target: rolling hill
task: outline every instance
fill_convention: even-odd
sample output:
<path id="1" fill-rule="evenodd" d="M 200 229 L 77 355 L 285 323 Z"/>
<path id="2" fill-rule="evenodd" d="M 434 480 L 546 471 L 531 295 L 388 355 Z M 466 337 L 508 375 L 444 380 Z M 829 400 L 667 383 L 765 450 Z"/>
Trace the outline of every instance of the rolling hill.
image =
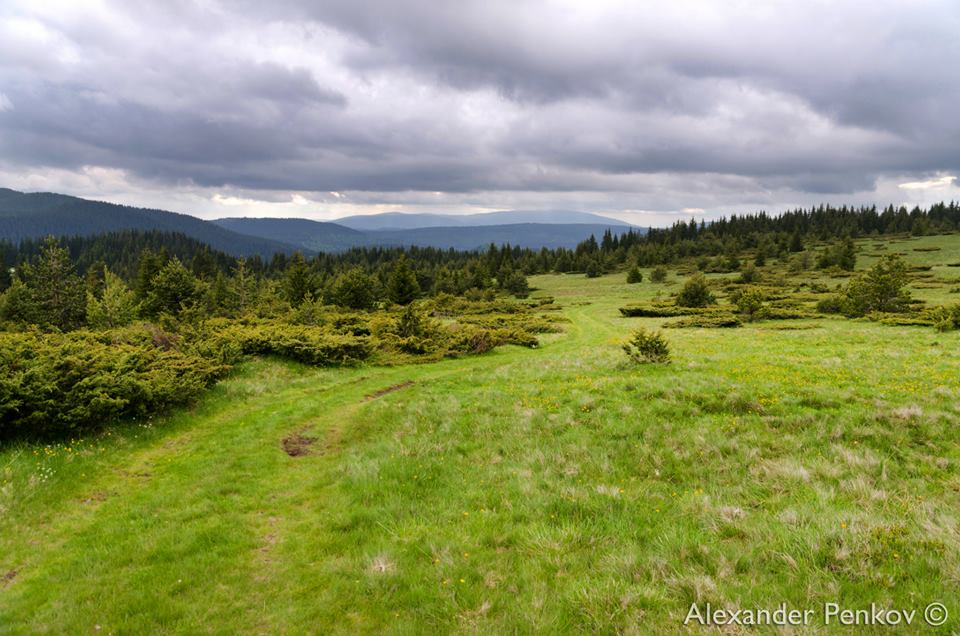
<path id="1" fill-rule="evenodd" d="M 333 223 L 315 221 L 307 219 L 295 218 L 276 219 L 268 218 L 222 218 L 211 222 L 230 231 L 249 236 L 254 236 L 293 245 L 310 251 L 336 252 L 368 244 L 369 240 L 365 234 L 356 230 Z"/>
<path id="2" fill-rule="evenodd" d="M 517 223 L 497 225 L 421 227 L 410 229 L 370 230 L 359 231 L 342 226 L 338 223 L 321 222 L 298 219 L 228 218 L 213 221 L 220 226 L 242 234 L 280 241 L 310 250 L 335 252 L 361 246 L 416 246 L 463 250 L 482 249 L 492 243 L 497 245 L 506 244 L 537 249 L 543 247 L 552 248 L 563 247 L 572 248 L 592 234 L 598 238 L 608 229 L 618 232 L 627 231 L 631 226 L 610 224 Z"/>
<path id="3" fill-rule="evenodd" d="M 362 231 L 397 230 L 444 227 L 468 227 L 514 225 L 521 224 L 586 225 L 620 226 L 627 228 L 628 224 L 618 220 L 594 214 L 575 211 L 557 210 L 537 210 L 535 211 L 505 211 L 486 213 L 461 215 L 443 214 L 414 214 L 392 212 L 382 214 L 350 216 L 332 220 L 335 224 Z"/>
<path id="4" fill-rule="evenodd" d="M 484 248 L 492 243 L 534 248 L 574 247 L 592 234 L 598 238 L 608 229 L 623 233 L 632 227 L 620 221 L 582 212 L 562 211 L 512 211 L 470 215 L 409 214 L 399 213 L 349 217 L 334 223 L 298 218 L 229 218 L 207 221 L 188 215 L 153 209 L 144 209 L 53 193 L 25 193 L 0 187 L 0 240 L 15 242 L 47 236 L 89 236 L 128 230 L 151 230 L 181 234 L 204 243 L 215 249 L 234 256 L 260 255 L 267 257 L 277 252 L 338 252 L 365 246 L 419 246 L 466 250 Z"/>
<path id="5" fill-rule="evenodd" d="M 520 223 L 514 224 L 467 227 L 428 227 L 405 230 L 370 231 L 365 234 L 374 243 L 379 245 L 408 246 L 414 245 L 463 250 L 483 249 L 492 243 L 498 245 L 505 244 L 536 249 L 565 247 L 572 248 L 592 235 L 599 239 L 608 228 L 616 232 L 626 232 L 630 227 L 625 225 L 576 224 Z"/>
<path id="6" fill-rule="evenodd" d="M 124 230 L 154 230 L 179 233 L 203 242 L 213 248 L 235 256 L 247 256 L 258 254 L 266 257 L 278 252 L 289 253 L 304 248 L 260 237 L 237 233 L 189 215 L 159 210 L 138 208 L 53 193 L 25 193 L 0 187 L 0 239 L 16 243 L 24 239 L 39 238 L 49 235 L 62 236 L 86 236 Z"/>

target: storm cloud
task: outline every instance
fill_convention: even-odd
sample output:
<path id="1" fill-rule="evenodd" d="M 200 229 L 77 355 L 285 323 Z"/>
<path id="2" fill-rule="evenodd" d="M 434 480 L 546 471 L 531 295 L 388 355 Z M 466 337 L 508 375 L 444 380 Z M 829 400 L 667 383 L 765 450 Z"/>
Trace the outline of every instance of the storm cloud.
<path id="1" fill-rule="evenodd" d="M 510 207 L 579 207 L 655 223 L 696 208 L 711 213 L 822 202 L 896 203 L 954 196 L 960 168 L 960 9 L 954 2 L 727 2 L 592 2 L 494 1 L 442 3 L 422 1 L 130 2 L 7 2 L 0 11 L 0 186 L 47 189 L 215 216 L 235 213 L 288 213 L 277 206 L 296 206 L 299 215 L 321 217 L 387 209 L 466 211 Z M 930 188 L 898 188 L 899 183 L 932 182 Z"/>

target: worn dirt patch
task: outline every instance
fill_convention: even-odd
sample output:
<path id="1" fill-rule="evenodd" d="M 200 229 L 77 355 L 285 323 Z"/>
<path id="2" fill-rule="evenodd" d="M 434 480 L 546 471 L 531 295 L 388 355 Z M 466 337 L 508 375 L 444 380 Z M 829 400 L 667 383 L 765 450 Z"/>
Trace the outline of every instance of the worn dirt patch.
<path id="1" fill-rule="evenodd" d="M 292 457 L 296 457 L 309 454 L 311 450 L 310 447 L 318 440 L 314 437 L 307 436 L 300 432 L 296 432 L 283 439 L 281 445 L 285 453 Z"/>
<path id="2" fill-rule="evenodd" d="M 0 583 L 2 586 L 6 586 L 15 579 L 19 571 L 18 569 L 11 569 L 0 577 Z"/>
<path id="3" fill-rule="evenodd" d="M 101 502 L 105 501 L 109 497 L 109 493 L 102 491 L 95 491 L 88 497 L 81 500 L 81 503 L 86 504 L 92 504 Z"/>
<path id="4" fill-rule="evenodd" d="M 406 381 L 401 383 L 394 385 L 365 396 L 365 401 L 373 400 L 384 396 L 415 384 L 413 381 Z"/>

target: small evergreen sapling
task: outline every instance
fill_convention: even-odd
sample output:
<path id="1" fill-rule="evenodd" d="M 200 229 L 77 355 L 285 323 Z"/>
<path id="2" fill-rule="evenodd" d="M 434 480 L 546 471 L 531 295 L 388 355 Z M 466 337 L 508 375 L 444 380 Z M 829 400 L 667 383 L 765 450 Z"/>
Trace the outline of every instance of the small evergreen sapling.
<path id="1" fill-rule="evenodd" d="M 678 306 L 695 308 L 700 307 L 704 307 L 714 304 L 716 300 L 715 297 L 711 292 L 706 278 L 702 273 L 697 273 L 690 277 L 686 282 L 677 297 L 676 303 Z"/>
<path id="2" fill-rule="evenodd" d="M 649 363 L 666 363 L 670 361 L 670 355 L 669 344 L 660 332 L 652 332 L 641 327 L 633 332 L 629 341 L 621 346 L 631 361 L 638 364 Z"/>

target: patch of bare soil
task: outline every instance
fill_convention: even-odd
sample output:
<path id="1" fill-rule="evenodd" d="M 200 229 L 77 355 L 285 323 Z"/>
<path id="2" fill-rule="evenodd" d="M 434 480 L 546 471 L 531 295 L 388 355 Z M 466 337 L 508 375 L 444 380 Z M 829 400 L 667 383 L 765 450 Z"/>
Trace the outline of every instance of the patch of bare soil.
<path id="1" fill-rule="evenodd" d="M 405 381 L 405 382 L 388 387 L 365 396 L 365 401 L 373 400 L 384 396 L 415 384 L 413 381 Z"/>
<path id="2" fill-rule="evenodd" d="M 0 583 L 4 587 L 14 580 L 17 575 L 19 571 L 18 569 L 11 569 L 0 577 Z"/>
<path id="3" fill-rule="evenodd" d="M 296 432 L 283 439 L 281 445 L 285 453 L 292 457 L 304 456 L 310 454 L 310 447 L 318 440 L 314 437 L 307 436 L 300 432 Z"/>

